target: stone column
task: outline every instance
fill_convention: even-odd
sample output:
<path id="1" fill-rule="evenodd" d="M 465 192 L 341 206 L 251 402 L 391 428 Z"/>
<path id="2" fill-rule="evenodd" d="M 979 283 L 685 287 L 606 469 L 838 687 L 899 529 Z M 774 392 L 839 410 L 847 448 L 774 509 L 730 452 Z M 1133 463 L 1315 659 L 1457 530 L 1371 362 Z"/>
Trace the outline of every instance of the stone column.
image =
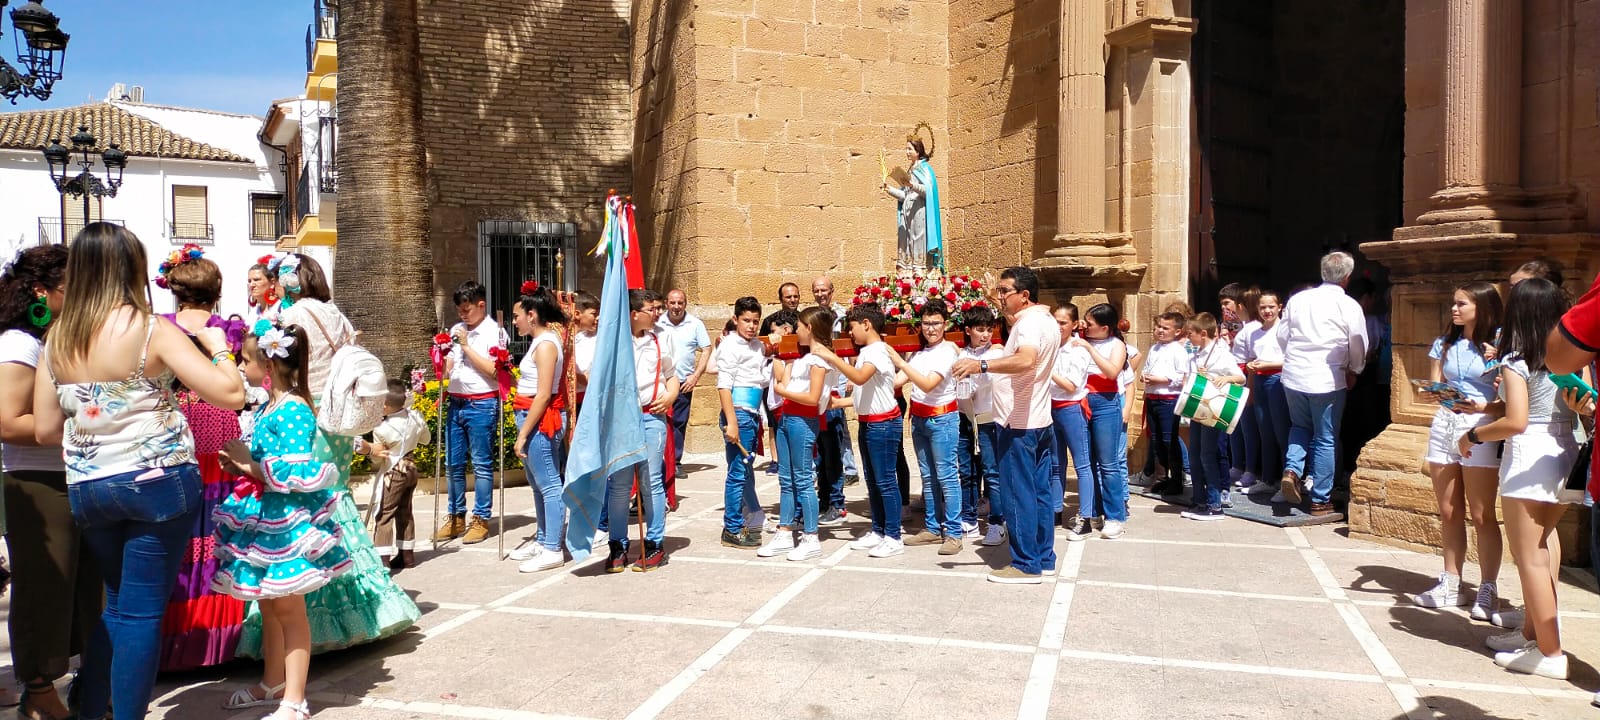
<path id="1" fill-rule="evenodd" d="M 1104 27 L 1105 4 L 1100 0 L 1062 0 L 1060 26 L 1061 30 L 1058 141 L 1058 246 L 1064 241 L 1071 242 L 1084 235 L 1094 236 L 1105 232 L 1106 154 Z"/>
<path id="2" fill-rule="evenodd" d="M 1447 211 L 1433 220 L 1461 220 L 1497 218 L 1496 206 L 1520 200 L 1522 2 L 1514 0 L 1448 0 L 1446 7 L 1446 52 L 1444 103 L 1443 188 L 1432 196 L 1436 210 Z"/>

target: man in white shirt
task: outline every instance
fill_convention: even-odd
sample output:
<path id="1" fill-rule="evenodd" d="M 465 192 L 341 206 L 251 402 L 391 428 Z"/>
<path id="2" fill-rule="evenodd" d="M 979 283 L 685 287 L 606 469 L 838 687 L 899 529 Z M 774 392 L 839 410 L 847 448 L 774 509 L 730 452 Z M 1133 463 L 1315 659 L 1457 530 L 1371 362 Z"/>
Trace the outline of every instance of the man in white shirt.
<path id="1" fill-rule="evenodd" d="M 706 369 L 710 353 L 711 343 L 703 321 L 687 312 L 686 294 L 680 289 L 673 289 L 666 296 L 666 314 L 659 320 L 656 327 L 663 339 L 671 341 L 675 373 L 680 385 L 680 390 L 671 412 L 670 420 L 674 438 L 674 461 L 677 479 L 684 476 L 681 461 L 684 448 L 692 394 Z M 677 503 L 671 477 L 668 481 L 668 504 L 670 509 L 676 509 Z"/>
<path id="2" fill-rule="evenodd" d="M 1322 285 L 1294 294 L 1287 306 L 1276 335 L 1285 357 L 1281 377 L 1287 396 L 1291 425 L 1280 492 L 1289 503 L 1297 504 L 1302 500 L 1303 478 L 1311 481 L 1309 510 L 1314 516 L 1332 513 L 1330 498 L 1337 466 L 1336 445 L 1347 389 L 1367 363 L 1367 341 L 1365 317 L 1358 302 L 1348 296 L 1344 289 L 1354 269 L 1354 258 L 1346 252 L 1333 252 L 1321 258 Z"/>
<path id="3" fill-rule="evenodd" d="M 1039 289 L 1037 275 L 1028 267 L 1018 266 L 1004 270 L 994 288 L 1002 311 L 1013 320 L 1004 357 L 993 361 L 964 358 L 955 363 L 951 373 L 956 379 L 986 372 L 993 375 L 993 409 L 997 426 L 996 445 L 1005 500 L 1012 564 L 990 574 L 989 581 L 1006 584 L 1039 584 L 1042 572 L 1055 569 L 1053 500 L 1050 496 L 1053 449 L 1049 387 L 1061 340 L 1059 329 L 1046 306 L 1035 302 Z"/>
<path id="4" fill-rule="evenodd" d="M 765 361 L 763 344 L 757 336 L 761 307 L 759 302 L 753 295 L 738 298 L 734 305 L 735 332 L 724 337 L 717 348 L 717 384 L 728 468 L 725 486 L 724 529 L 720 540 L 724 546 L 754 550 L 761 546 L 761 526 L 746 527 L 745 517 L 762 511 L 755 490 L 752 449 L 755 445 L 762 411 Z"/>
<path id="5" fill-rule="evenodd" d="M 660 295 L 651 290 L 629 289 L 630 319 L 638 399 L 642 414 L 647 457 L 644 461 L 616 471 L 609 477 L 607 510 L 610 540 L 605 572 L 616 573 L 626 569 L 628 554 L 628 507 L 634 484 L 634 473 L 639 472 L 639 510 L 646 526 L 644 545 L 634 569 L 641 572 L 656 569 L 664 560 L 663 540 L 666 496 L 663 478 L 667 428 L 666 416 L 679 391 L 679 383 L 674 371 L 670 340 L 657 330 Z"/>
<path id="6" fill-rule="evenodd" d="M 503 329 L 488 316 L 485 287 L 475 281 L 467 281 L 457 288 L 452 298 L 461 321 L 450 330 L 453 347 L 444 365 L 449 382 L 446 415 L 446 460 L 448 483 L 448 520 L 433 538 L 436 542 L 460 537 L 465 545 L 487 540 L 493 500 L 495 436 L 499 404 L 495 349 L 505 350 L 509 340 Z M 474 475 L 474 503 L 470 523 L 466 517 L 466 469 L 469 451 Z"/>

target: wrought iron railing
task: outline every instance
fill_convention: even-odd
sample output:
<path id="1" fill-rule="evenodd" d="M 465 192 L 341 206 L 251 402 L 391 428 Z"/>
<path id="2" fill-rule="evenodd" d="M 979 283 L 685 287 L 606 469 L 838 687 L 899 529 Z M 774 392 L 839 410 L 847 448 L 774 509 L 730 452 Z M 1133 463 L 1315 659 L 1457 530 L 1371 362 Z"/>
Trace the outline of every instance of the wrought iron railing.
<path id="1" fill-rule="evenodd" d="M 319 188 L 322 193 L 337 193 L 338 177 L 336 161 L 337 132 L 336 117 L 319 117 L 318 148 L 318 166 Z"/>
<path id="2" fill-rule="evenodd" d="M 311 198 L 313 190 L 309 163 L 301 165 L 295 188 L 295 225 L 297 229 L 305 218 L 313 213 Z"/>
<path id="3" fill-rule="evenodd" d="M 284 204 L 284 199 L 280 196 L 275 204 L 271 206 L 259 205 L 252 199 L 250 224 L 251 230 L 250 243 L 255 244 L 275 244 L 279 237 L 283 235 L 287 224 L 287 214 Z M 262 200 L 270 199 L 270 196 L 257 196 Z"/>
<path id="4" fill-rule="evenodd" d="M 169 223 L 170 236 L 173 241 L 195 242 L 202 244 L 208 244 L 214 241 L 214 226 L 209 223 L 182 223 L 174 221 Z"/>
<path id="5" fill-rule="evenodd" d="M 68 243 L 86 225 L 79 219 L 68 219 L 65 224 L 67 232 L 63 233 L 63 223 L 60 217 L 38 217 L 38 244 L 42 245 Z M 97 220 L 119 225 L 125 225 L 124 220 L 110 219 Z"/>
<path id="6" fill-rule="evenodd" d="M 336 40 L 338 23 L 338 8 L 336 2 L 331 3 L 326 0 L 313 0 L 313 22 L 308 26 L 305 37 L 306 55 L 306 70 L 310 73 L 314 66 L 316 40 Z"/>

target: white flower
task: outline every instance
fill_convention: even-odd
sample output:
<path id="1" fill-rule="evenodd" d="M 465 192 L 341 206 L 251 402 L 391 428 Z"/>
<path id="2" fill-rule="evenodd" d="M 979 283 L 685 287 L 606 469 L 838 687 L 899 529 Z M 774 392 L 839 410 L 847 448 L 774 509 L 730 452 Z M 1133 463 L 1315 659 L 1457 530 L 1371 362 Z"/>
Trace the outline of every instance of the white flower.
<path id="1" fill-rule="evenodd" d="M 289 358 L 290 348 L 295 344 L 295 338 L 285 334 L 281 329 L 275 328 L 264 333 L 259 340 L 259 345 L 266 357 Z"/>

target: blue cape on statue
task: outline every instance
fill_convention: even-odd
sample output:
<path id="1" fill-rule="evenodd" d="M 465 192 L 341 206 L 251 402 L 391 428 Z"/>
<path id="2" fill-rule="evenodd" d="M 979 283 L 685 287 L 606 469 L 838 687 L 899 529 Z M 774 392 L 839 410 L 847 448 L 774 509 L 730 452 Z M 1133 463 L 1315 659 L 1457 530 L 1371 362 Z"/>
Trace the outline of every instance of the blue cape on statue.
<path id="1" fill-rule="evenodd" d="M 912 181 L 925 188 L 925 214 L 927 262 L 929 266 L 944 270 L 943 241 L 941 210 L 939 191 L 935 174 L 930 162 L 925 158 L 917 161 L 910 170 Z"/>

